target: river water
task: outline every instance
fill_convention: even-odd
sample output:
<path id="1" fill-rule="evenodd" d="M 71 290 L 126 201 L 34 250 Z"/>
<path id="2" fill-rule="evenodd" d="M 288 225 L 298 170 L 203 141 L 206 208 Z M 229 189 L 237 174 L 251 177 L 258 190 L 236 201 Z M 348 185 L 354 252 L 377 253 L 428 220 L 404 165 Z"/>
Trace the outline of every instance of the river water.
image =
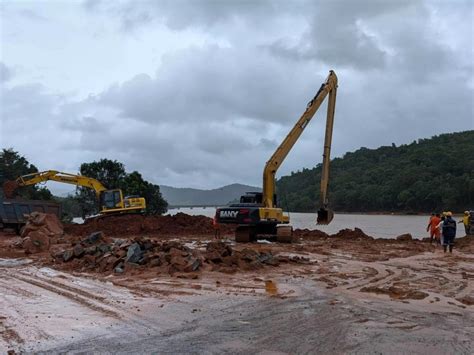
<path id="1" fill-rule="evenodd" d="M 406 233 L 410 233 L 415 238 L 421 239 L 429 236 L 426 231 L 426 227 L 429 219 L 429 215 L 406 216 L 408 215 L 377 215 L 355 214 L 335 214 L 333 221 L 327 226 L 316 226 L 316 213 L 290 213 L 290 220 L 294 228 L 305 229 L 318 229 L 330 234 L 335 233 L 344 228 L 359 228 L 369 235 L 378 238 L 394 238 L 399 235 Z M 181 208 L 179 209 L 172 209 L 167 212 L 172 215 L 180 212 L 192 215 L 202 215 L 210 217 L 214 216 L 215 212 L 215 208 Z"/>

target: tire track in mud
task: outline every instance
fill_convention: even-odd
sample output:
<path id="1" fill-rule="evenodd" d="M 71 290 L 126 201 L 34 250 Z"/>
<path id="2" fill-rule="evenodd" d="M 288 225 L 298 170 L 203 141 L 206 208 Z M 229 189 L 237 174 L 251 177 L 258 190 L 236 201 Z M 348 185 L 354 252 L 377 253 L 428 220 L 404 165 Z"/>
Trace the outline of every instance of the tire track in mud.
<path id="1" fill-rule="evenodd" d="M 46 283 L 41 282 L 26 276 L 21 276 L 16 274 L 14 275 L 9 275 L 13 278 L 46 290 L 66 298 L 70 300 L 88 308 L 92 310 L 113 318 L 120 319 L 121 317 L 118 313 L 112 310 L 105 308 L 94 303 L 85 298 L 70 292 L 66 289 L 59 286 L 53 286 Z"/>
<path id="2" fill-rule="evenodd" d="M 111 305 L 110 301 L 107 300 L 106 297 L 96 295 L 86 291 L 77 287 L 71 286 L 51 279 L 47 279 L 43 277 L 41 277 L 36 274 L 35 277 L 36 278 L 42 282 L 46 283 L 64 290 L 75 293 L 81 296 L 89 299 L 93 299 L 99 302 Z M 20 274 L 26 277 L 29 277 L 29 275 L 23 272 L 20 272 Z"/>

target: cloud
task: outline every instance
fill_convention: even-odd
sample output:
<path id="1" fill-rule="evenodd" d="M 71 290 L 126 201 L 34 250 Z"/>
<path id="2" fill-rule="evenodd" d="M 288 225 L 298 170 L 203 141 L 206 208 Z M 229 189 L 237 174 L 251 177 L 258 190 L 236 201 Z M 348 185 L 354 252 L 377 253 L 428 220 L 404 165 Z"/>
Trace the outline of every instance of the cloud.
<path id="1" fill-rule="evenodd" d="M 171 30 L 183 30 L 193 27 L 206 29 L 218 25 L 223 25 L 227 26 L 231 23 L 244 22 L 265 24 L 273 15 L 288 12 L 303 11 L 303 6 L 309 1 L 294 1 L 290 3 L 283 1 L 273 1 L 269 0 L 251 1 L 229 0 L 225 1 L 205 0 L 196 1 L 190 0 L 174 0 L 146 1 L 140 2 L 125 0 L 123 1 L 105 2 L 85 1 L 84 6 L 88 11 L 108 13 L 120 19 L 125 30 L 129 31 L 145 27 L 152 22 L 163 21 Z"/>
<path id="2" fill-rule="evenodd" d="M 0 83 L 6 82 L 10 80 L 11 79 L 13 75 L 12 70 L 8 67 L 2 62 L 0 62 Z"/>
<path id="3" fill-rule="evenodd" d="M 160 184 L 209 188 L 236 182 L 260 185 L 263 165 L 294 124 L 327 75 L 329 69 L 335 69 L 339 77 L 339 84 L 333 144 L 333 157 L 362 146 L 373 147 L 394 143 L 399 144 L 440 133 L 474 129 L 473 92 L 472 2 L 458 2 L 453 6 L 427 1 L 372 1 L 291 1 L 246 2 L 234 1 L 85 2 L 85 18 L 73 23 L 73 28 L 88 28 L 103 20 L 106 32 L 119 26 L 125 31 L 114 31 L 114 43 L 120 43 L 120 54 L 127 61 L 113 58 L 99 69 L 90 67 L 90 63 L 98 62 L 92 54 L 86 54 L 89 66 L 82 59 L 72 60 L 75 56 L 51 52 L 51 65 L 61 74 L 70 76 L 75 83 L 97 81 L 100 87 L 87 97 L 75 97 L 60 87 L 47 87 L 42 81 L 12 78 L 11 68 L 1 64 L 3 104 L 0 111 L 2 127 L 2 145 L 13 146 L 40 168 L 76 171 L 81 163 L 106 157 L 124 162 L 128 170 L 138 170 L 149 180 Z M 280 175 L 321 162 L 325 113 L 324 104 L 282 166 Z M 160 54 L 147 62 L 136 43 Z M 23 43 L 23 50 L 32 56 L 30 71 L 35 72 L 34 58 L 37 48 Z M 94 48 L 108 47 L 108 36 L 94 37 Z M 108 68 L 115 73 L 133 73 L 111 81 Z M 50 25 L 60 33 L 67 24 L 58 22 Z M 82 51 L 90 53 L 89 41 L 82 38 Z M 159 40 L 145 36 L 148 32 L 161 34 Z M 61 72 L 62 61 L 66 61 L 68 70 Z M 177 46 L 174 42 L 186 39 L 185 45 Z M 155 69 L 144 71 L 142 62 Z"/>
<path id="4" fill-rule="evenodd" d="M 177 52 L 164 58 L 162 64 L 155 77 L 139 75 L 120 85 L 115 85 L 98 96 L 98 102 L 120 109 L 123 117 L 149 122 L 172 121 L 178 123 L 184 121 L 220 122 L 246 118 L 271 122 L 282 122 L 286 125 L 290 117 L 294 117 L 294 112 L 313 96 L 319 86 L 314 75 L 308 75 L 311 66 L 304 66 L 288 71 L 286 61 L 273 57 L 265 51 L 257 52 L 251 49 L 224 48 L 216 46 L 201 48 L 193 48 Z M 292 82 L 300 85 L 289 86 Z"/>

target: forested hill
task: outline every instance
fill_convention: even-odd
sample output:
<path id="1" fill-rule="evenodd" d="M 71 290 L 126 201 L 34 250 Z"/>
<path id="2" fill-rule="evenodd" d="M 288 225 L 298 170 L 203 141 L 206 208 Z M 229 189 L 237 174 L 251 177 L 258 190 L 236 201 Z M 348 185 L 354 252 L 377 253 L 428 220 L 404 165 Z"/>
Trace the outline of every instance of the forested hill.
<path id="1" fill-rule="evenodd" d="M 449 210 L 461 212 L 467 209 L 474 209 L 474 130 L 450 134 L 444 134 L 427 139 L 421 139 L 408 145 L 394 146 L 384 146 L 377 149 L 362 148 L 354 152 L 347 153 L 341 158 L 337 158 L 331 161 L 329 198 L 331 207 L 336 211 L 357 212 L 425 212 Z M 280 202 L 285 209 L 304 212 L 315 211 L 319 200 L 319 185 L 321 173 L 321 164 L 312 169 L 306 169 L 281 178 L 277 183 Z"/>
<path id="2" fill-rule="evenodd" d="M 240 196 L 250 191 L 261 191 L 261 187 L 256 187 L 239 184 L 233 184 L 210 190 L 205 190 L 189 188 L 179 188 L 163 185 L 160 186 L 161 192 L 163 196 L 170 205 L 179 205 L 183 206 L 190 205 L 198 205 L 202 204 L 207 205 L 225 205 L 232 201 L 240 198 Z"/>

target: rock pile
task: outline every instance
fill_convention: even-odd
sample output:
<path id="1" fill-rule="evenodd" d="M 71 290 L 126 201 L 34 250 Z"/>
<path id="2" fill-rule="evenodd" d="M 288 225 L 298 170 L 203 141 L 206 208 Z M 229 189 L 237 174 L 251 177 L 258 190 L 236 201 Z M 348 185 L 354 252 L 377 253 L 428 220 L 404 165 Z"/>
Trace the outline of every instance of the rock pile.
<path id="1" fill-rule="evenodd" d="M 49 250 L 54 241 L 62 236 L 64 232 L 63 227 L 56 215 L 37 212 L 32 212 L 27 218 L 27 224 L 21 229 L 22 246 L 27 254 L 37 253 Z"/>
<path id="2" fill-rule="evenodd" d="M 63 247 L 51 253 L 56 262 L 61 263 L 70 263 L 69 268 L 80 271 L 84 271 L 91 270 L 99 272 L 109 272 L 122 273 L 129 269 L 140 267 L 161 267 L 162 271 L 172 274 L 175 272 L 187 272 L 196 271 L 200 266 L 202 262 L 197 253 L 179 242 L 174 241 L 160 242 L 153 240 L 143 238 L 123 239 L 113 239 L 105 237 L 102 232 L 94 232 L 84 239 L 77 241 L 73 241 L 69 247 Z"/>
<path id="3" fill-rule="evenodd" d="M 131 269 L 142 269 L 153 268 L 158 273 L 166 273 L 172 275 L 176 273 L 189 273 L 198 271 L 204 268 L 211 271 L 228 272 L 235 272 L 239 270 L 255 270 L 266 266 L 278 266 L 281 262 L 304 263 L 309 263 L 308 259 L 297 257 L 276 256 L 268 251 L 258 251 L 248 248 L 241 250 L 234 250 L 230 245 L 220 241 L 208 243 L 205 250 L 192 249 L 181 242 L 176 240 L 166 241 L 161 241 L 145 238 L 121 239 L 106 238 L 102 232 L 95 232 L 80 241 L 72 241 L 69 246 L 56 246 L 50 250 L 56 264 L 61 264 L 64 268 L 79 271 L 93 271 L 103 273 L 112 273 L 121 274 Z"/>

